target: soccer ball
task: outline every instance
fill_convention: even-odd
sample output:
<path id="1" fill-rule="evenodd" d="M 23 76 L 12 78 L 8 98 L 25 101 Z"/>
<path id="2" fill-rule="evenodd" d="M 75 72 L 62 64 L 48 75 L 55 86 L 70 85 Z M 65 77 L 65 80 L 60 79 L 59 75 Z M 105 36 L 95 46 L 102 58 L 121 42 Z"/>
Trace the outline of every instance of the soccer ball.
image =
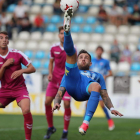
<path id="1" fill-rule="evenodd" d="M 64 10 L 66 10 L 70 7 L 72 7 L 73 11 L 76 11 L 78 9 L 79 5 L 79 0 L 61 0 L 60 5 L 61 10 L 64 12 L 66 11 Z"/>

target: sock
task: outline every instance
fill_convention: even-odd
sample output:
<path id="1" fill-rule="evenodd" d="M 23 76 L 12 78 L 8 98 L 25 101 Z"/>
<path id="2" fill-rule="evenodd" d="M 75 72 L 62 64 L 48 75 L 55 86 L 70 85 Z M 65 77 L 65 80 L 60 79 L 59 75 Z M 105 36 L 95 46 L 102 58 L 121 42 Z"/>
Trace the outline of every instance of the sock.
<path id="1" fill-rule="evenodd" d="M 86 114 L 87 106 L 88 101 L 87 101 L 84 114 L 83 119 L 84 119 Z"/>
<path id="2" fill-rule="evenodd" d="M 97 107 L 99 101 L 99 97 L 100 93 L 98 92 L 92 91 L 88 101 L 85 115 L 83 123 L 89 124 L 90 121 Z"/>
<path id="3" fill-rule="evenodd" d="M 49 129 L 51 127 L 53 127 L 53 116 L 52 109 L 51 105 L 45 105 L 45 110 L 46 118 L 48 125 Z"/>
<path id="4" fill-rule="evenodd" d="M 67 133 L 69 131 L 67 130 L 63 130 L 63 133 Z"/>
<path id="5" fill-rule="evenodd" d="M 22 115 L 24 116 L 24 127 L 26 140 L 31 140 L 32 129 L 33 121 L 31 113 L 26 114 Z"/>
<path id="6" fill-rule="evenodd" d="M 64 34 L 64 49 L 67 55 L 70 56 L 74 55 L 75 51 L 75 50 L 72 38 L 70 32 L 66 33 L 65 31 Z"/>
<path id="7" fill-rule="evenodd" d="M 64 117 L 64 131 L 67 132 L 68 130 L 69 125 L 71 116 L 71 109 L 69 108 L 65 108 Z"/>
<path id="8" fill-rule="evenodd" d="M 104 107 L 103 110 L 106 116 L 106 117 L 108 120 L 111 119 L 107 109 L 108 108 Z"/>

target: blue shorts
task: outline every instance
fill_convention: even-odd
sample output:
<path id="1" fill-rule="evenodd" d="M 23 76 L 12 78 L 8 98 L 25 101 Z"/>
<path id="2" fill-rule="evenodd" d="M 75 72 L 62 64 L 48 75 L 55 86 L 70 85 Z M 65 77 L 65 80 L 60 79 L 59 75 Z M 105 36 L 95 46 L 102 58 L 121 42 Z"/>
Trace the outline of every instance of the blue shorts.
<path id="1" fill-rule="evenodd" d="M 88 100 L 90 95 L 88 91 L 88 89 L 89 85 L 93 82 L 97 82 L 93 80 L 92 79 L 87 77 L 87 76 L 80 74 L 80 71 L 77 65 L 77 63 L 73 64 L 70 64 L 66 63 L 65 72 L 65 74 L 62 79 L 60 87 L 65 87 L 67 91 L 75 100 L 80 101 L 84 101 Z"/>

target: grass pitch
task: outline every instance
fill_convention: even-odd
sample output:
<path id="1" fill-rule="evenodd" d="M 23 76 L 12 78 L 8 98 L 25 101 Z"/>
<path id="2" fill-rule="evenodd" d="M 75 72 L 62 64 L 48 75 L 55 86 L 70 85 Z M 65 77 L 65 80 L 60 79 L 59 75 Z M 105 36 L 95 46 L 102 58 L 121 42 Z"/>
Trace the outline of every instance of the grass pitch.
<path id="1" fill-rule="evenodd" d="M 140 135 L 136 137 L 135 133 L 140 127 L 140 120 L 138 119 L 122 119 L 124 118 L 118 119 L 114 119 L 114 120 L 116 127 L 112 132 L 108 131 L 108 129 L 107 122 L 105 118 L 94 118 L 92 119 L 88 130 L 86 135 L 84 136 L 80 135 L 78 131 L 78 127 L 81 125 L 83 117 L 72 117 L 71 120 L 69 129 L 68 140 L 140 140 Z M 0 140 L 25 140 L 24 135 L 23 120 L 23 116 L 21 115 L 1 115 L 0 113 Z M 43 140 L 43 138 L 46 132 L 47 126 L 45 116 L 37 116 L 33 116 L 34 123 L 33 125 L 32 140 Z M 55 134 L 54 133 L 50 139 L 51 140 L 58 140 L 61 138 L 63 127 L 63 117 L 58 116 L 60 117 L 55 116 L 54 119 L 54 126 L 55 126 L 57 130 Z"/>

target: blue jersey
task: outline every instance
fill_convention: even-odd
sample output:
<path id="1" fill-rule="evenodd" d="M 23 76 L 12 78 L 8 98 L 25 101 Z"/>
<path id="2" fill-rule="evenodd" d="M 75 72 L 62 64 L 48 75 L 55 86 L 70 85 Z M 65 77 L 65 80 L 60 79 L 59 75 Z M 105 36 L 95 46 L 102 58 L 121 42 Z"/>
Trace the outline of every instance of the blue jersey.
<path id="1" fill-rule="evenodd" d="M 74 66 L 74 64 L 70 64 L 66 63 L 65 75 L 63 76 L 60 87 L 65 87 L 67 91 L 75 100 L 80 101 L 85 101 L 89 99 L 90 93 L 89 94 L 88 89 L 89 85 L 93 82 L 96 82 L 100 84 L 101 88 L 102 89 L 106 89 L 106 87 L 104 79 L 102 75 L 98 73 L 92 71 L 86 70 L 87 71 L 81 70 L 79 70 L 76 63 Z"/>
<path id="2" fill-rule="evenodd" d="M 106 89 L 105 81 L 102 75 L 99 73 L 87 70 L 86 71 L 84 70 L 80 70 L 80 73 L 83 75 L 88 76 L 86 77 L 90 78 L 96 82 L 100 84 L 101 88 L 101 90 Z"/>
<path id="3" fill-rule="evenodd" d="M 108 74 L 108 71 L 111 70 L 109 63 L 109 61 L 105 59 L 101 58 L 102 59 L 98 59 L 94 58 L 92 61 L 92 67 L 91 65 L 90 70 L 97 72 L 103 75 L 103 76 Z"/>

